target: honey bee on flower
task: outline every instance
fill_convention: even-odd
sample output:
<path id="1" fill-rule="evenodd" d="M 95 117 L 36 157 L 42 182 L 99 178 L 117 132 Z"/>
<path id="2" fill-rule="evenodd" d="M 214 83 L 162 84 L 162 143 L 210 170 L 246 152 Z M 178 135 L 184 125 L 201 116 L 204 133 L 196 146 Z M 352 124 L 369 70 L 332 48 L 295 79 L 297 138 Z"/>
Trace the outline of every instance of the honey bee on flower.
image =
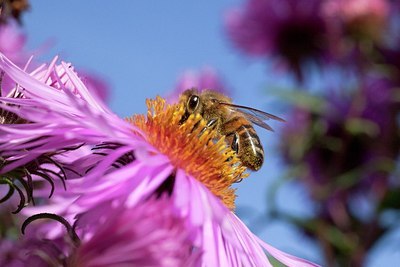
<path id="1" fill-rule="evenodd" d="M 263 121 L 271 119 L 283 122 L 283 119 L 274 115 L 250 107 L 233 104 L 230 98 L 220 93 L 211 90 L 207 90 L 200 92 L 196 89 L 189 89 L 181 94 L 180 101 L 185 107 L 185 112 L 181 120 L 182 124 L 192 114 L 200 114 L 207 122 L 207 128 L 216 129 L 221 135 L 225 136 L 227 142 L 230 146 L 237 154 L 244 166 L 252 170 L 256 171 L 260 169 L 263 163 L 264 157 L 264 151 L 257 133 L 253 127 L 253 123 L 265 129 L 272 131 L 272 128 Z"/>

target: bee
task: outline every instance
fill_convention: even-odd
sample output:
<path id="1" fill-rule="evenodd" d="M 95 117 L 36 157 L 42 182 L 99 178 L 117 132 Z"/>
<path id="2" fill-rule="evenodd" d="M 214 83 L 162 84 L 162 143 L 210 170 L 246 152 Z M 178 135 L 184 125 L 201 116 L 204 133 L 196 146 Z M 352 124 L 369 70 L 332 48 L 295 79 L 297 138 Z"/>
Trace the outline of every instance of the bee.
<path id="1" fill-rule="evenodd" d="M 215 129 L 222 135 L 224 135 L 228 144 L 236 153 L 244 166 L 254 171 L 260 170 L 264 160 L 264 151 L 259 138 L 252 124 L 254 124 L 271 131 L 274 130 L 264 121 L 271 119 L 284 122 L 283 119 L 271 114 L 249 107 L 233 104 L 230 98 L 217 92 L 210 90 L 205 90 L 201 92 L 194 88 L 186 90 L 182 93 L 179 101 L 185 106 L 185 111 L 179 123 L 184 123 L 191 114 L 200 114 L 207 122 L 206 129 Z"/>

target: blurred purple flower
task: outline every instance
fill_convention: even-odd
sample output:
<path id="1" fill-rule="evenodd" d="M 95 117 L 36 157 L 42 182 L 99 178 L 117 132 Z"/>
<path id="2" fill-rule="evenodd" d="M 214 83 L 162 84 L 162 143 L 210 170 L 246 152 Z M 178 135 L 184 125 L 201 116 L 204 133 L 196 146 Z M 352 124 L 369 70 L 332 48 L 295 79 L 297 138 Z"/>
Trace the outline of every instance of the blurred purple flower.
<path id="1" fill-rule="evenodd" d="M 179 97 L 181 93 L 188 89 L 192 88 L 196 88 L 201 91 L 208 89 L 220 92 L 224 94 L 229 94 L 228 90 L 224 84 L 221 78 L 215 70 L 211 68 L 207 67 L 202 69 L 202 70 L 197 72 L 189 70 L 184 72 L 178 79 L 175 89 L 171 92 L 167 98 L 169 103 L 174 103 L 178 102 Z"/>
<path id="2" fill-rule="evenodd" d="M 314 205 L 314 215 L 309 218 L 296 218 L 288 220 L 322 245 L 327 265 L 341 265 L 363 266 L 367 254 L 386 233 L 390 231 L 391 227 L 380 223 L 388 210 L 398 210 L 399 186 L 396 171 L 400 149 L 400 143 L 398 122 L 399 100 L 399 89 L 395 82 L 378 73 L 368 73 L 361 79 L 353 91 L 340 94 L 326 91 L 317 104 L 321 109 L 315 109 L 316 101 L 299 101 L 283 130 L 280 146 L 283 157 L 296 181 L 303 185 Z M 333 240 L 328 232 L 341 234 L 341 241 Z"/>
<path id="3" fill-rule="evenodd" d="M 17 64 L 24 64 L 27 59 L 27 55 L 23 51 L 26 41 L 26 36 L 21 33 L 21 29 L 14 23 L 11 22 L 7 24 L 0 24 L 0 51 L 8 57 Z"/>
<path id="4" fill-rule="evenodd" d="M 369 75 L 363 80 L 365 80 L 363 85 L 361 89 L 361 94 L 364 95 L 365 103 L 365 108 L 362 115 L 365 118 L 376 123 L 380 130 L 380 134 L 383 135 L 385 131 L 390 129 L 392 131 L 395 126 L 391 124 L 396 112 L 396 107 L 398 107 L 399 101 L 396 94 L 399 94 L 400 91 L 395 82 L 391 81 L 389 78 L 376 75 Z"/>
<path id="5" fill-rule="evenodd" d="M 15 243 L 15 241 L 4 238 L 0 239 L 0 265 L 3 266 L 22 267 L 23 263 L 19 258 L 17 247 Z"/>
<path id="6" fill-rule="evenodd" d="M 229 187 L 243 172 L 233 152 L 227 152 L 224 140 L 209 145 L 208 140 L 213 140 L 215 132 L 206 132 L 199 139 L 199 134 L 205 123 L 200 117 L 191 117 L 182 126 L 178 123 L 184 112 L 182 105 L 166 106 L 162 98 L 148 102 L 149 110 L 147 117 L 139 116 L 129 122 L 121 119 L 111 112 L 101 100 L 91 94 L 69 65 L 63 62 L 59 66 L 53 61 L 47 68 L 43 67 L 29 74 L 21 70 L 0 53 L 0 66 L 19 86 L 25 95 L 22 99 L 2 98 L 1 108 L 11 110 L 31 123 L 16 125 L 0 125 L 1 140 L 0 152 L 17 157 L 14 162 L 4 167 L 3 171 L 9 171 L 46 152 L 84 144 L 92 146 L 93 154 L 79 153 L 72 151 L 57 156 L 61 158 L 69 156 L 70 171 L 65 192 L 57 185 L 54 195 L 46 204 L 26 209 L 25 214 L 35 214 L 39 212 L 57 213 L 73 223 L 78 218 L 80 229 L 76 229 L 84 243 L 83 232 L 92 227 L 93 219 L 98 219 L 100 223 L 108 220 L 123 223 L 117 218 L 108 218 L 114 215 L 106 213 L 98 207 L 119 207 L 135 213 L 149 199 L 163 195 L 169 196 L 171 203 L 171 215 L 185 221 L 186 233 L 190 233 L 190 241 L 193 247 L 192 254 L 200 253 L 199 264 L 210 266 L 271 266 L 263 249 L 287 266 L 314 266 L 313 264 L 276 250 L 254 236 L 229 208 L 234 206 L 234 190 Z M 63 235 L 63 230 L 48 223 L 36 232 L 53 241 Z M 138 245 L 137 240 L 128 239 L 125 248 L 130 249 L 129 245 Z M 110 231 L 109 224 L 97 228 L 102 231 Z M 103 236 L 94 234 L 91 240 L 95 243 Z M 82 248 L 96 252 L 89 242 Z M 34 191 L 39 197 L 45 190 L 38 189 Z M 124 218 L 132 218 L 136 215 L 126 214 Z M 97 214 L 90 217 L 84 214 Z"/>
<path id="7" fill-rule="evenodd" d="M 322 11 L 323 15 L 330 21 L 330 24 L 335 24 L 340 27 L 343 34 L 358 40 L 362 39 L 375 41 L 380 40 L 387 24 L 390 5 L 387 0 L 328 0 L 323 2 Z"/>
<path id="8" fill-rule="evenodd" d="M 395 48 L 381 47 L 377 50 L 381 53 L 382 57 L 380 62 L 378 63 L 384 64 L 389 67 L 392 68 L 395 73 L 400 74 L 400 49 Z M 400 75 L 393 75 L 392 78 L 396 78 L 397 79 L 397 83 L 400 84 Z M 396 42 L 400 45 L 400 37 Z"/>
<path id="9" fill-rule="evenodd" d="M 306 108 L 295 108 L 292 116 L 283 130 L 281 145 L 282 152 L 286 162 L 290 165 L 300 167 L 301 171 L 298 175 L 301 180 L 309 189 L 311 195 L 320 205 L 320 210 L 331 212 L 332 217 L 337 216 L 339 207 L 358 194 L 381 199 L 388 190 L 390 174 L 394 168 L 400 145 L 397 130 L 396 117 L 398 105 L 394 97 L 396 89 L 393 84 L 387 79 L 380 77 L 369 76 L 351 96 L 328 94 L 322 99 L 325 109 L 319 113 Z"/>
<path id="10" fill-rule="evenodd" d="M 26 43 L 26 36 L 21 31 L 21 30 L 15 22 L 11 21 L 6 24 L 0 24 L 0 52 L 7 56 L 9 58 L 16 64 L 20 67 L 24 66 L 29 58 L 26 52 L 24 51 L 24 47 Z M 10 80 L 6 75 L 3 79 L 1 86 L 2 86 L 3 95 L 8 93 L 13 86 L 11 79 Z"/>
<path id="11" fill-rule="evenodd" d="M 6 238 L 0 239 L 0 266 L 20 267 L 29 266 L 35 267 L 54 266 L 65 266 L 65 257 L 64 252 L 59 246 L 60 243 L 67 243 L 53 240 L 45 240 L 41 237 L 37 237 L 32 230 L 29 235 L 19 238 Z M 15 227 L 14 231 L 19 231 Z"/>
<path id="12" fill-rule="evenodd" d="M 310 61 L 318 62 L 330 54 L 329 41 L 327 35 L 327 27 L 324 20 L 320 15 L 321 1 L 317 0 L 304 1 L 290 0 L 248 0 L 242 9 L 236 8 L 229 11 L 225 19 L 226 29 L 230 38 L 238 48 L 250 55 L 257 56 L 265 56 L 276 57 L 280 62 L 287 66 L 301 79 L 302 77 L 301 65 Z"/>

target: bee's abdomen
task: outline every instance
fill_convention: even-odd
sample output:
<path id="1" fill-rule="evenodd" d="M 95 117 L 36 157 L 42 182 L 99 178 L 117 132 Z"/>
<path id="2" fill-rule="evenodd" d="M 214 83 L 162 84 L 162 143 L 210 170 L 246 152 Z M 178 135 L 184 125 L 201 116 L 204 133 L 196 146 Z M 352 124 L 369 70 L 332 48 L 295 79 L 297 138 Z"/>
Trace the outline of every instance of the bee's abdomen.
<path id="1" fill-rule="evenodd" d="M 256 171 L 260 169 L 263 163 L 264 157 L 264 152 L 259 138 L 254 129 L 251 125 L 242 125 L 238 130 L 239 140 L 238 145 L 239 143 L 238 155 L 245 166 L 251 169 Z"/>
<path id="2" fill-rule="evenodd" d="M 230 129 L 225 134 L 228 140 L 232 140 L 231 146 L 237 153 L 240 159 L 245 166 L 252 170 L 256 171 L 260 169 L 263 163 L 264 157 L 264 152 L 259 138 L 255 130 L 251 124 L 246 120 L 240 117 L 236 117 L 231 120 L 227 122 L 225 126 L 225 130 Z"/>

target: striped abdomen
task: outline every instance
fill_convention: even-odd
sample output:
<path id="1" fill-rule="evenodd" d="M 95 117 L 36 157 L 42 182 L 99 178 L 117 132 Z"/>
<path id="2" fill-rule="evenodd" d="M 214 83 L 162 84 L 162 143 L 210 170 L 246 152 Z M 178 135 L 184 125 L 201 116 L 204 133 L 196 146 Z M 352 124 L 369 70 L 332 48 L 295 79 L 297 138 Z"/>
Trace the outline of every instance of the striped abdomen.
<path id="1" fill-rule="evenodd" d="M 259 138 L 255 130 L 251 124 L 247 119 L 243 117 L 238 115 L 229 120 L 223 125 L 223 129 L 222 133 L 226 136 L 227 141 L 231 144 L 231 148 L 238 154 L 238 156 L 244 165 L 252 170 L 256 171 L 260 169 L 263 163 L 264 158 L 264 154 L 262 146 Z"/>

